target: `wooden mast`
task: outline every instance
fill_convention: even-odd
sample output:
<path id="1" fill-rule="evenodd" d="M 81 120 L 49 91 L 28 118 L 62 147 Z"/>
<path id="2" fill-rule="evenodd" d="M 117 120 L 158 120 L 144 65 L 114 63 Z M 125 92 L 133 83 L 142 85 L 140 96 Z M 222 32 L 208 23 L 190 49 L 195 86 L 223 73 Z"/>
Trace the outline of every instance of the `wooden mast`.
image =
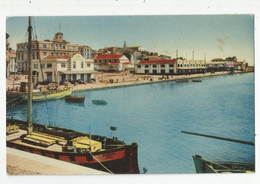
<path id="1" fill-rule="evenodd" d="M 28 31 L 29 36 L 28 37 L 28 100 L 27 113 L 28 131 L 28 132 L 26 133 L 31 134 L 33 130 L 32 115 L 32 89 L 33 85 L 32 83 L 32 79 L 31 56 L 31 49 L 32 33 L 31 18 L 29 15 L 28 22 L 29 22 Z"/>

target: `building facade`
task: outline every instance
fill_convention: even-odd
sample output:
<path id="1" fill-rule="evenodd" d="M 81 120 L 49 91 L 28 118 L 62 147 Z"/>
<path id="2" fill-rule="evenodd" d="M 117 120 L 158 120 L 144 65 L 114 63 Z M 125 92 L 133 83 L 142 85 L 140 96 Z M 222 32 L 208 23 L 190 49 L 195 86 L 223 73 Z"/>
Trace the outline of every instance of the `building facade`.
<path id="1" fill-rule="evenodd" d="M 206 61 L 204 60 L 193 60 L 195 59 L 189 60 L 181 58 L 178 58 L 177 61 L 177 74 L 188 74 L 201 73 L 205 73 L 206 71 Z"/>
<path id="2" fill-rule="evenodd" d="M 140 74 L 145 74 L 162 75 L 167 74 L 172 75 L 176 74 L 177 70 L 176 59 L 171 59 L 173 60 L 156 60 L 140 61 L 136 63 L 135 68 L 135 73 Z"/>
<path id="3" fill-rule="evenodd" d="M 130 63 L 128 58 L 125 55 L 121 54 L 114 54 L 112 55 L 99 55 L 95 57 L 94 62 L 95 60 L 95 65 L 97 69 L 97 70 L 102 71 L 120 71 L 125 70 Z"/>
<path id="4" fill-rule="evenodd" d="M 63 39 L 63 33 L 57 32 L 52 40 L 36 41 L 32 41 L 32 61 L 38 60 L 38 61 L 48 56 L 65 56 L 63 55 L 71 56 L 76 54 L 77 53 L 82 53 L 86 59 L 92 59 L 92 50 L 90 47 L 86 46 L 80 46 L 77 44 L 73 44 Z M 28 44 L 29 43 L 26 42 L 22 43 L 18 43 L 17 46 L 17 55 L 18 71 L 26 73 L 28 69 Z"/>
<path id="5" fill-rule="evenodd" d="M 86 60 L 83 56 L 79 54 L 75 54 L 74 56 L 67 55 L 55 56 L 48 56 L 39 61 L 36 60 L 32 62 L 32 69 L 34 78 L 36 83 L 45 81 L 58 83 L 63 84 L 67 81 L 74 81 L 78 80 L 89 81 L 91 80 L 91 76 L 94 71 L 94 61 L 92 60 Z"/>

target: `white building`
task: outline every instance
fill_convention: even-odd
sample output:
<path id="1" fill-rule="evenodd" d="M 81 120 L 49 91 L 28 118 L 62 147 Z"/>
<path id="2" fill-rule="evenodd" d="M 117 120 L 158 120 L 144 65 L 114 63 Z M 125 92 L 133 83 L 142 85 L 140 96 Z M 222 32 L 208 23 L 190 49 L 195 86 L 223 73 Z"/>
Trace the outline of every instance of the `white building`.
<path id="1" fill-rule="evenodd" d="M 37 82 L 48 81 L 50 82 L 63 83 L 67 80 L 68 81 L 75 81 L 80 79 L 86 81 L 90 81 L 91 79 L 91 75 L 94 71 L 94 61 L 92 60 L 86 60 L 83 56 L 79 54 L 75 54 L 74 56 L 65 55 L 57 56 L 49 56 L 45 57 L 42 61 L 37 60 L 33 60 L 32 65 L 33 74 L 35 77 Z"/>
<path id="2" fill-rule="evenodd" d="M 177 61 L 177 73 L 179 74 L 183 74 L 200 73 L 205 73 L 206 71 L 206 61 L 204 60 L 193 60 L 195 59 L 189 60 L 181 58 L 178 58 Z"/>
<path id="3" fill-rule="evenodd" d="M 155 74 L 153 75 L 160 74 L 169 74 L 171 75 L 176 74 L 176 59 L 171 59 L 173 60 L 157 60 L 139 61 L 135 66 L 135 73 L 140 74 Z"/>

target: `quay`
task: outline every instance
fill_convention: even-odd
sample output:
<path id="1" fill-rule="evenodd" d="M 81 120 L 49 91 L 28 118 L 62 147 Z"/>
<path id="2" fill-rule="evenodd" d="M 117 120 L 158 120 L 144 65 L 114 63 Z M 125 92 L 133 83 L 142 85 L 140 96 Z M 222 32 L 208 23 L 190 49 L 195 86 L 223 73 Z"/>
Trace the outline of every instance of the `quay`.
<path id="1" fill-rule="evenodd" d="M 63 161 L 58 160 L 42 156 L 36 154 L 30 153 L 7 147 L 6 149 L 7 153 L 6 155 L 7 157 L 7 174 L 12 175 L 59 175 L 63 174 L 70 175 L 79 175 L 98 174 L 96 175 L 103 174 L 110 174 L 105 172 L 74 164 Z"/>
<path id="2" fill-rule="evenodd" d="M 185 79 L 190 79 L 207 77 L 223 75 L 227 75 L 230 73 L 227 71 L 220 71 L 222 72 L 209 73 L 211 72 L 205 73 L 192 74 L 182 75 L 169 75 L 167 79 L 167 75 L 164 75 L 164 78 L 162 78 L 162 75 L 148 75 L 132 74 L 123 72 L 119 73 L 103 73 L 99 72 L 94 75 L 95 78 L 98 78 L 98 80 L 99 81 L 90 83 L 73 85 L 74 84 L 70 84 L 70 87 L 73 87 L 73 91 L 86 90 L 91 90 L 108 88 L 121 87 L 140 85 L 153 83 L 162 82 L 173 81 Z M 12 89 L 13 85 L 13 84 L 12 80 L 7 80 L 6 89 Z M 20 85 L 20 80 L 16 81 L 14 86 L 15 88 Z M 236 71 L 234 74 L 238 74 L 243 72 Z"/>

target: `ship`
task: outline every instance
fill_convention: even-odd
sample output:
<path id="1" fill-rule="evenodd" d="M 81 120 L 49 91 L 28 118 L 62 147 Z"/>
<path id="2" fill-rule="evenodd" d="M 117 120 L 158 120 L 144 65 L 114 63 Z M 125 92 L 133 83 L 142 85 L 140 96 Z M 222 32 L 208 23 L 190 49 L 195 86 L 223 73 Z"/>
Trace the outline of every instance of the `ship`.
<path id="1" fill-rule="evenodd" d="M 52 126 L 48 126 L 38 123 L 32 122 L 32 100 L 33 98 L 32 91 L 33 86 L 32 81 L 32 74 L 31 67 L 29 67 L 28 83 L 27 112 L 27 121 L 10 118 L 7 118 L 6 125 L 6 143 L 8 147 L 36 154 L 72 163 L 107 172 L 113 174 L 138 174 L 140 173 L 138 165 L 138 152 L 137 154 L 138 147 L 137 143 L 127 144 L 123 141 L 118 140 L 116 137 L 110 138 L 104 136 L 94 135 L 60 127 Z M 31 66 L 31 34 L 32 30 L 31 21 L 31 16 L 28 19 L 28 34 L 29 32 L 28 40 L 28 44 L 29 66 Z"/>

